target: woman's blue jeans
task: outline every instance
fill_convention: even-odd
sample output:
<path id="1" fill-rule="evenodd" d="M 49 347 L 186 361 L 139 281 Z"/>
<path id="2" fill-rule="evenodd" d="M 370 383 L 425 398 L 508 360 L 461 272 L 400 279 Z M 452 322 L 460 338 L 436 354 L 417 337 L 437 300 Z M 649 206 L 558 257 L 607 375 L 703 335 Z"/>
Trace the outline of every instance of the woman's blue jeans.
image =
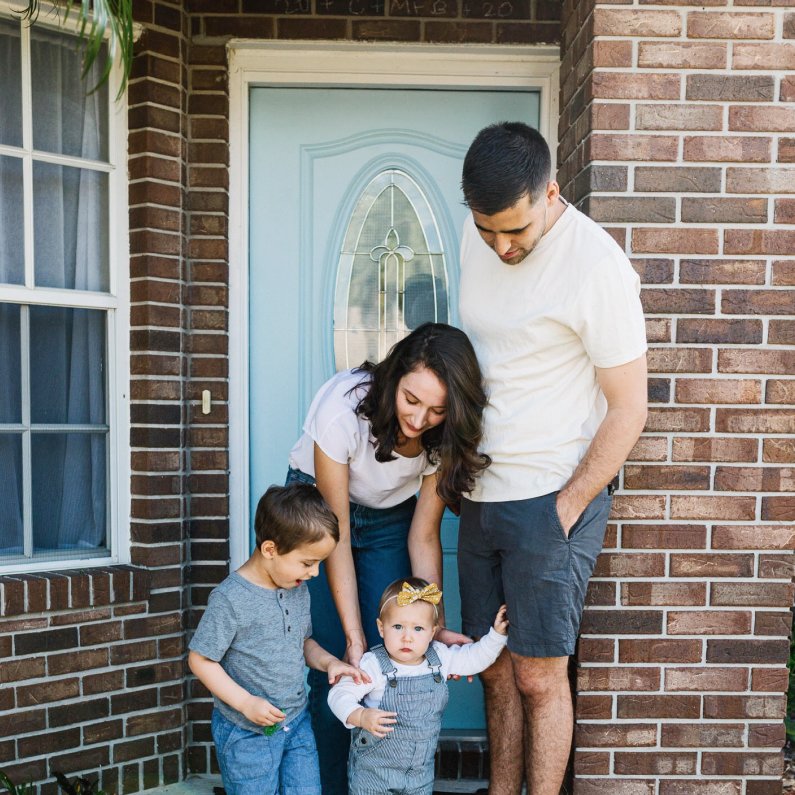
<path id="1" fill-rule="evenodd" d="M 380 598 L 387 585 L 397 579 L 411 576 L 411 567 L 407 545 L 408 532 L 417 500 L 413 497 L 398 505 L 385 509 L 374 509 L 354 503 L 350 504 L 351 542 L 362 622 L 368 647 L 381 643 L 376 624 Z M 310 688 L 309 707 L 318 749 L 323 795 L 348 795 L 347 763 L 351 734 L 328 708 L 327 699 L 329 688 L 326 673 L 310 670 L 308 680 Z M 321 565 L 319 575 L 308 582 L 311 597 L 312 637 L 325 649 L 340 658 L 345 654 L 346 642 L 342 627 L 328 584 L 325 565 Z M 289 469 L 287 483 L 297 480 L 314 484 L 314 478 L 297 470 Z"/>

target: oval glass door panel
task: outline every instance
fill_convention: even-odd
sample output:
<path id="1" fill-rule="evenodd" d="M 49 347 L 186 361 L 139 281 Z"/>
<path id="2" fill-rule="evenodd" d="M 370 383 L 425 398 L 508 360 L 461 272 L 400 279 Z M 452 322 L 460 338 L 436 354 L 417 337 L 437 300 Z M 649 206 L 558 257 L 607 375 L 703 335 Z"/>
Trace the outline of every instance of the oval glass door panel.
<path id="1" fill-rule="evenodd" d="M 334 348 L 336 370 L 358 367 L 364 360 L 380 361 L 394 344 L 423 322 L 449 322 L 447 269 L 441 235 L 429 201 L 416 180 L 400 169 L 389 169 L 381 172 L 369 182 L 356 202 L 346 231 L 338 263 L 334 310 Z"/>

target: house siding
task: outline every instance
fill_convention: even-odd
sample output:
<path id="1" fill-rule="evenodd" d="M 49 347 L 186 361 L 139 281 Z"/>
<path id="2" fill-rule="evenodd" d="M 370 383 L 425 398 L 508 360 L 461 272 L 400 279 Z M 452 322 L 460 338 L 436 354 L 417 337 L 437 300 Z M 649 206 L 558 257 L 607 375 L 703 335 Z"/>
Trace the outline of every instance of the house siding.
<path id="1" fill-rule="evenodd" d="M 792 597 L 793 501 L 791 496 L 795 422 L 791 353 L 795 299 L 787 210 L 793 179 L 790 136 L 795 116 L 787 90 L 794 56 L 792 2 L 714 2 L 706 5 L 572 2 L 563 3 L 559 176 L 564 194 L 611 232 L 640 273 L 650 346 L 649 415 L 646 431 L 624 467 L 605 546 L 590 588 L 579 651 L 575 776 L 575 793 L 743 793 L 750 795 L 780 794 Z"/>
<path id="2" fill-rule="evenodd" d="M 56 769 L 96 774 L 108 791 L 132 792 L 181 779 L 187 774 L 217 772 L 209 731 L 210 699 L 185 668 L 185 641 L 200 617 L 210 591 L 229 571 L 228 311 L 229 271 L 229 105 L 226 43 L 231 37 L 462 43 L 562 43 L 558 168 L 563 194 L 605 226 L 630 257 L 641 277 L 650 346 L 650 419 L 623 472 L 604 549 L 590 588 L 579 651 L 574 791 L 579 795 L 669 795 L 713 792 L 764 795 L 780 792 L 792 587 L 795 360 L 795 297 L 793 167 L 795 160 L 795 0 L 710 0 L 708 4 L 526 0 L 198 0 L 186 4 L 134 0 L 141 29 L 129 90 L 131 398 L 131 566 L 0 578 L 0 765 L 19 780 L 43 781 Z M 201 413 L 201 391 L 211 392 L 211 413 Z M 55 794 L 51 780 L 40 791 Z"/>

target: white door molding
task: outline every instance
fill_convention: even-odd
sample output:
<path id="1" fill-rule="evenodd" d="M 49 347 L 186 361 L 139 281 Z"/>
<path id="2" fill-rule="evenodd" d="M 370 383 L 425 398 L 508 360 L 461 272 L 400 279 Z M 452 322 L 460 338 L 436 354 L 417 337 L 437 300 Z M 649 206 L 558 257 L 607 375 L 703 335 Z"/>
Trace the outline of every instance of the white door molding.
<path id="1" fill-rule="evenodd" d="M 248 255 L 248 147 L 249 137 L 248 94 L 252 86 L 405 88 L 479 90 L 537 89 L 540 93 L 540 131 L 550 143 L 554 174 L 557 137 L 560 54 L 557 46 L 456 45 L 414 44 L 410 45 L 345 42 L 280 42 L 256 40 L 233 40 L 228 43 L 230 107 L 229 251 L 230 261 L 229 309 L 229 390 L 230 547 L 232 569 L 239 567 L 249 556 L 250 512 L 249 508 Z"/>

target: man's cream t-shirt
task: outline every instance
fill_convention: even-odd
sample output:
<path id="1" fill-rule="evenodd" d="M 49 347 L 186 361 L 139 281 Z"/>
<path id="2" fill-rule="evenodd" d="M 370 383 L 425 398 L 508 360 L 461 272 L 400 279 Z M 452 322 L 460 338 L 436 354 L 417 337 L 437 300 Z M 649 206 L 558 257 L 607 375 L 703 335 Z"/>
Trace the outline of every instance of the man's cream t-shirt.
<path id="1" fill-rule="evenodd" d="M 481 450 L 493 458 L 491 466 L 482 473 L 469 497 L 476 501 L 501 501 L 526 499 L 556 491 L 567 482 L 582 457 L 606 413 L 606 401 L 598 385 L 594 367 L 611 368 L 638 359 L 646 350 L 645 324 L 639 297 L 639 278 L 613 238 L 570 204 L 525 260 L 515 265 L 506 265 L 481 238 L 470 215 L 465 222 L 461 250 L 460 318 L 477 352 L 490 401 L 484 413 L 484 434 Z"/>

